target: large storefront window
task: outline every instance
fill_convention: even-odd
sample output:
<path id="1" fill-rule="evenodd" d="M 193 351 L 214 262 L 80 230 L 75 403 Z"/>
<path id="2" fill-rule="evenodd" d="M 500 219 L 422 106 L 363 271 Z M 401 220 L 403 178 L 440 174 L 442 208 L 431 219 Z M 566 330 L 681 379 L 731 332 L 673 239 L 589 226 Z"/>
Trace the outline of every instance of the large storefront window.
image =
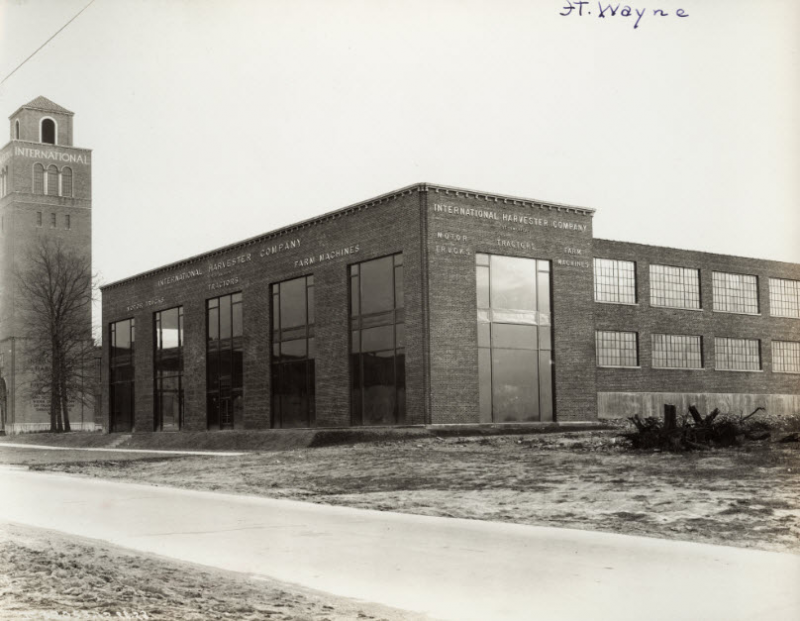
<path id="1" fill-rule="evenodd" d="M 154 426 L 156 430 L 179 430 L 183 419 L 183 307 L 177 307 L 154 313 L 155 331 L 154 371 L 155 393 L 155 417 Z"/>
<path id="2" fill-rule="evenodd" d="M 112 323 L 110 327 L 110 432 L 123 432 L 132 431 L 134 426 L 134 397 L 135 391 L 134 370 L 135 319 L 130 319 Z"/>
<path id="3" fill-rule="evenodd" d="M 314 327 L 314 285 L 313 276 L 308 276 L 272 285 L 273 348 L 272 353 L 272 426 L 277 428 L 312 427 L 315 419 L 315 350 Z"/>
<path id="4" fill-rule="evenodd" d="M 478 321 L 478 344 L 480 415 L 481 422 L 511 422 L 550 421 L 553 417 L 551 305 L 550 288 L 550 263 L 546 261 L 495 255 L 476 254 L 476 265 Z"/>
<path id="5" fill-rule="evenodd" d="M 232 429 L 235 422 L 241 421 L 243 409 L 243 336 L 242 293 L 237 293 L 207 300 L 207 423 L 209 429 Z"/>
<path id="6" fill-rule="evenodd" d="M 353 425 L 391 425 L 401 423 L 405 420 L 405 350 L 403 276 L 403 260 L 402 253 L 350 266 L 351 302 L 351 411 Z"/>

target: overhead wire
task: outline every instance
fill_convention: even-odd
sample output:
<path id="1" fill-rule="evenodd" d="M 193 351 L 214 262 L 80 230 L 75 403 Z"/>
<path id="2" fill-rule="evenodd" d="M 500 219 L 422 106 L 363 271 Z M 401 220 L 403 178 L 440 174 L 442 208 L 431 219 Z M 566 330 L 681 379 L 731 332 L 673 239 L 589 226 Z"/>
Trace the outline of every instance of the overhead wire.
<path id="1" fill-rule="evenodd" d="M 40 46 L 14 69 L 0 81 L 0 86 L 37 54 L 40 51 L 79 16 L 97 0 L 90 0 L 90 2 L 85 6 L 74 16 L 61 27 Z"/>

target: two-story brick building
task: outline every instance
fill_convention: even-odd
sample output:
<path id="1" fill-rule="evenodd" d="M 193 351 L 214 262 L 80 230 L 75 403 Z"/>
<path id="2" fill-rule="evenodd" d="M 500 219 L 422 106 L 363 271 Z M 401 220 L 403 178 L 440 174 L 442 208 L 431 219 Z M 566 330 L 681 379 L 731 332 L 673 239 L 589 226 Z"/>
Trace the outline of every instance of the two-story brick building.
<path id="1" fill-rule="evenodd" d="M 763 404 L 776 413 L 800 412 L 800 265 L 593 239 L 593 209 L 420 183 L 299 223 L 107 285 L 103 289 L 103 412 L 110 431 L 251 429 L 393 425 L 565 422 L 654 412 L 665 400 L 735 411 Z"/>

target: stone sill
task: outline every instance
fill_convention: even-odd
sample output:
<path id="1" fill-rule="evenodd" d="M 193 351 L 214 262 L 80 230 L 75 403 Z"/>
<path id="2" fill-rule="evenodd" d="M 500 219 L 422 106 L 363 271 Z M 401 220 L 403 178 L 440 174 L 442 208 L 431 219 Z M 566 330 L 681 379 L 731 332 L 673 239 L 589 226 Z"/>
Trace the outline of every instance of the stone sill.
<path id="1" fill-rule="evenodd" d="M 677 307 L 658 305 L 651 304 L 650 307 L 656 309 L 680 310 L 690 311 L 695 312 L 703 312 L 704 308 L 697 308 Z"/>

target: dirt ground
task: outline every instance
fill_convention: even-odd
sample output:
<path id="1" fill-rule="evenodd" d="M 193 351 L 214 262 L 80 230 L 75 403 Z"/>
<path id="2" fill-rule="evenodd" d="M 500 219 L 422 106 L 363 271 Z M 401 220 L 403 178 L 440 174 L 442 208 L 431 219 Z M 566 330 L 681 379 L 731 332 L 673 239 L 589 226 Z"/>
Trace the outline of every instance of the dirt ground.
<path id="1" fill-rule="evenodd" d="M 99 459 L 75 454 L 25 458 L 0 445 L 0 461 L 11 460 L 39 469 L 155 484 L 413 513 L 594 530 L 800 553 L 800 444 L 755 441 L 744 447 L 692 453 L 631 452 L 622 448 L 614 431 L 587 431 L 556 435 L 428 438 L 273 452 L 221 458 L 193 457 L 119 460 L 106 453 Z"/>
<path id="2" fill-rule="evenodd" d="M 98 542 L 14 524 L 0 523 L 0 621 L 12 621 L 74 618 L 81 619 L 124 618 L 164 621 L 205 621 L 209 620 L 342 621 L 348 620 L 381 621 L 417 620 L 423 617 L 373 604 L 353 601 L 261 578 L 249 577 L 139 553 Z"/>

